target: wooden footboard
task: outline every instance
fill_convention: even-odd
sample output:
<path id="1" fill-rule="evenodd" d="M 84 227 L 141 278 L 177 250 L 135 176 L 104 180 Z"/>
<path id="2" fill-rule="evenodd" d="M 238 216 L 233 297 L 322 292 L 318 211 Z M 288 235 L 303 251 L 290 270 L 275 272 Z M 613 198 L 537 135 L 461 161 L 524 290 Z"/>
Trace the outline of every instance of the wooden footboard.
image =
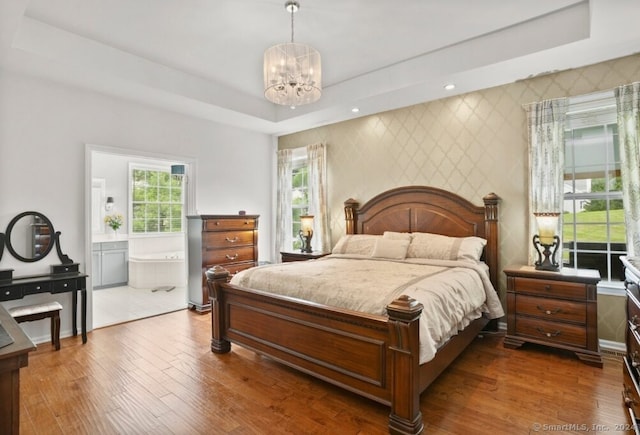
<path id="1" fill-rule="evenodd" d="M 228 272 L 220 267 L 207 272 L 208 284 L 212 306 L 212 329 L 211 350 L 216 353 L 229 353 L 231 343 L 239 344 L 299 370 L 391 407 L 389 429 L 391 433 L 406 434 L 418 434 L 424 429 L 419 406 L 420 388 L 418 320 L 423 306 L 410 298 L 402 297 L 388 305 L 389 317 L 363 314 L 231 285 L 227 282 Z"/>

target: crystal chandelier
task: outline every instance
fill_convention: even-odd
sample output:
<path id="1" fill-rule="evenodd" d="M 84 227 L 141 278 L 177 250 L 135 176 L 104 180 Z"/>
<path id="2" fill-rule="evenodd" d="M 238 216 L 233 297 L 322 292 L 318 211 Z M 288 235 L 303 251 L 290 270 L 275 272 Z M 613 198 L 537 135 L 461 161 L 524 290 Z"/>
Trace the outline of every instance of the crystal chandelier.
<path id="1" fill-rule="evenodd" d="M 322 90 L 321 79 L 321 57 L 317 50 L 307 45 L 294 42 L 294 13 L 301 7 L 296 0 L 288 0 L 285 4 L 285 8 L 291 15 L 291 42 L 279 44 L 268 48 L 264 54 L 264 93 L 266 98 L 273 103 L 293 107 L 314 102 L 320 98 Z"/>

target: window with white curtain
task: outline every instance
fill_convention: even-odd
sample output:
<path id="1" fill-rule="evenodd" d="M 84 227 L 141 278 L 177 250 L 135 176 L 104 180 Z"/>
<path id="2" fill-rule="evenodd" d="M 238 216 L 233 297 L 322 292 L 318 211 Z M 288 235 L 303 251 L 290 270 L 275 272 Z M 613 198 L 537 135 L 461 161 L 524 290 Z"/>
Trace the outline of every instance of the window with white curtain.
<path id="1" fill-rule="evenodd" d="M 612 93 L 570 98 L 565 135 L 564 207 L 563 220 L 563 267 L 598 269 L 603 281 L 620 281 L 625 279 L 619 257 L 626 254 L 626 240 L 622 199 L 616 106 Z"/>
<path id="2" fill-rule="evenodd" d="M 292 244 L 291 249 L 298 250 L 302 247 L 302 242 L 298 235 L 301 228 L 301 223 L 300 216 L 307 214 L 309 206 L 309 171 L 306 150 L 305 148 L 298 148 L 293 151 L 292 178 L 292 228 L 289 230 L 292 231 Z"/>

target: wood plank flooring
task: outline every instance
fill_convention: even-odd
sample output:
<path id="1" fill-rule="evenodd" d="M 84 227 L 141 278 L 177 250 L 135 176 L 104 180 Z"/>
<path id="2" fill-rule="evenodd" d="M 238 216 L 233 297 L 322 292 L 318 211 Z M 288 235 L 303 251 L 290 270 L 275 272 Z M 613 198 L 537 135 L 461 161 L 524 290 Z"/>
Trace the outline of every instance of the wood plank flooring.
<path id="1" fill-rule="evenodd" d="M 58 353 L 48 344 L 40 344 L 21 373 L 21 434 L 387 434 L 388 408 L 330 385 L 236 346 L 227 355 L 216 355 L 210 352 L 210 316 L 183 310 L 164 315 L 96 330 L 90 333 L 87 345 L 75 337 L 63 339 Z M 622 369 L 619 357 L 606 357 L 603 370 L 580 363 L 574 355 L 528 345 L 518 350 L 504 349 L 500 335 L 488 335 L 476 339 L 471 346 L 420 398 L 427 434 L 490 434 L 583 433 L 599 424 L 602 433 L 621 434 L 627 421 L 621 402 Z"/>

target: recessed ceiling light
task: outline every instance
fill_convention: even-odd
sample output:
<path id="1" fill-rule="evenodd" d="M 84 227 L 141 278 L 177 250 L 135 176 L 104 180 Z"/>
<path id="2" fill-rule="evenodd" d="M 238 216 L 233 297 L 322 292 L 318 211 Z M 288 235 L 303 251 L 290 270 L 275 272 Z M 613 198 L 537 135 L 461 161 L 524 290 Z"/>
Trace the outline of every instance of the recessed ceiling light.
<path id="1" fill-rule="evenodd" d="M 455 84 L 451 83 L 447 84 L 444 87 L 445 90 L 453 90 L 455 88 Z"/>
<path id="2" fill-rule="evenodd" d="M 361 110 L 357 107 L 354 107 L 350 110 L 354 113 L 357 113 Z"/>

